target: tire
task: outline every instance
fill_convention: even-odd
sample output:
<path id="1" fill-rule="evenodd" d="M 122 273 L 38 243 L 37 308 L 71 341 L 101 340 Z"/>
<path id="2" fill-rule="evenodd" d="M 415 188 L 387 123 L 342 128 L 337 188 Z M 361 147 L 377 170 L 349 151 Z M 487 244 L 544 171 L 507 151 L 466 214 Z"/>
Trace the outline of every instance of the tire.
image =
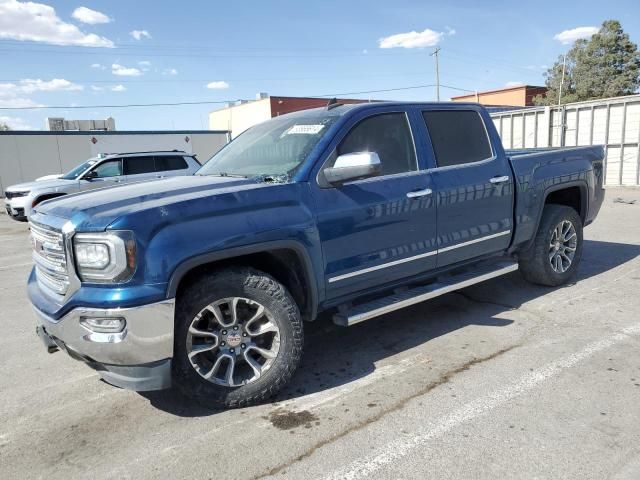
<path id="1" fill-rule="evenodd" d="M 179 297 L 177 304 L 172 369 L 173 383 L 188 397 L 209 408 L 236 408 L 263 402 L 277 393 L 290 379 L 300 362 L 303 346 L 303 328 L 299 308 L 285 287 L 267 274 L 250 268 L 229 268 L 200 277 Z M 263 315 L 259 317 L 260 307 L 263 307 Z M 230 357 L 235 358 L 232 368 Z M 212 374 L 217 361 L 218 369 Z M 223 317 L 225 327 L 219 321 Z M 229 367 L 232 372 L 229 380 Z"/>
<path id="2" fill-rule="evenodd" d="M 559 286 L 570 280 L 576 272 L 582 256 L 583 240 L 583 231 L 582 222 L 577 212 L 572 208 L 564 205 L 548 204 L 544 209 L 537 233 L 530 248 L 519 256 L 519 268 L 525 279 L 532 283 L 548 286 Z M 571 239 L 565 242 L 561 240 L 565 237 L 556 238 L 558 234 L 555 228 L 567 229 L 570 222 L 574 230 L 569 230 L 566 237 Z M 570 233 L 575 233 L 575 237 L 570 237 Z M 567 260 L 571 255 L 573 253 L 569 263 Z M 558 257 L 560 257 L 560 265 L 558 265 Z M 575 250 L 571 252 L 572 245 Z"/>

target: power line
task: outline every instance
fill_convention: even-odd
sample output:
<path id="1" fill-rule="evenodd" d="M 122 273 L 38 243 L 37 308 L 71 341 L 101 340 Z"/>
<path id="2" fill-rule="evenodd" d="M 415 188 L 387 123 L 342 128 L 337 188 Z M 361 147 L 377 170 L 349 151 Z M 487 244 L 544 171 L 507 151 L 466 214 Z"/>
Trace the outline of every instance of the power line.
<path id="1" fill-rule="evenodd" d="M 398 51 L 378 52 L 376 51 L 364 53 L 362 51 L 353 53 L 339 52 L 315 54 L 274 54 L 264 53 L 246 54 L 234 52 L 213 54 L 201 53 L 192 53 L 194 48 L 186 52 L 176 53 L 156 53 L 142 52 L 138 53 L 126 52 L 122 52 L 116 49 L 102 51 L 98 53 L 94 51 L 86 51 L 63 49 L 65 50 L 41 49 L 28 49 L 0 48 L 0 52 L 27 53 L 61 54 L 68 55 L 89 55 L 93 57 L 109 55 L 120 57 L 158 57 L 177 58 L 184 57 L 233 59 L 240 58 L 256 58 L 260 59 L 277 58 L 304 58 L 308 59 L 319 58 L 354 57 L 358 57 L 363 58 L 372 57 L 411 56 L 420 55 L 422 52 L 404 52 Z"/>
<path id="2" fill-rule="evenodd" d="M 225 104 L 234 102 L 238 100 L 222 100 L 218 101 L 205 101 L 183 102 L 135 104 L 96 105 L 80 105 L 58 106 L 47 106 L 43 105 L 24 107 L 0 107 L 0 110 L 9 110 L 13 111 L 20 110 L 35 110 L 58 109 L 72 110 L 77 109 L 123 108 L 139 108 L 154 107 L 179 106 Z M 373 93 L 380 93 L 398 91 L 403 91 L 415 89 L 431 88 L 436 86 L 432 84 L 427 85 L 422 85 L 363 91 L 335 93 L 309 96 L 309 98 L 321 98 L 368 94 Z M 454 90 L 468 92 L 474 91 L 453 86 L 441 85 L 443 87 Z"/>
<path id="3" fill-rule="evenodd" d="M 245 81 L 250 82 L 263 81 L 306 80 L 322 78 L 371 78 L 394 77 L 417 76 L 424 76 L 433 72 L 406 72 L 404 73 L 378 74 L 374 75 L 361 74 L 347 75 L 327 75 L 323 76 L 319 75 L 300 77 L 295 76 L 281 77 L 266 77 L 260 78 L 256 77 L 230 78 L 224 77 L 226 81 L 233 82 L 241 82 Z M 168 78 L 162 79 L 141 79 L 137 80 L 129 79 L 98 80 L 84 79 L 71 79 L 65 78 L 70 82 L 80 84 L 120 84 L 125 83 L 129 84 L 162 83 L 207 83 L 211 81 L 211 77 L 200 79 Z M 20 83 L 25 79 L 0 79 L 0 83 Z"/>

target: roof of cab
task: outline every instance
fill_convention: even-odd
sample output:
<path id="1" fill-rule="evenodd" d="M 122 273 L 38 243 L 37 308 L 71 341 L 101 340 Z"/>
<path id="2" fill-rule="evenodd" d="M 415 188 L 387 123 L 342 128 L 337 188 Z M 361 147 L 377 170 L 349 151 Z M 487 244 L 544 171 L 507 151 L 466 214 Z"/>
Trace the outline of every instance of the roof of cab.
<path id="1" fill-rule="evenodd" d="M 451 109 L 467 108 L 471 107 L 477 109 L 481 105 L 471 102 L 426 102 L 404 101 L 377 101 L 372 102 L 353 104 L 339 104 L 328 109 L 325 107 L 321 107 L 293 112 L 285 115 L 292 116 L 298 116 L 302 117 L 310 115 L 317 115 L 318 113 L 325 112 L 329 115 L 341 116 L 351 112 L 377 108 L 382 106 L 387 107 L 416 107 L 440 109 Z"/>

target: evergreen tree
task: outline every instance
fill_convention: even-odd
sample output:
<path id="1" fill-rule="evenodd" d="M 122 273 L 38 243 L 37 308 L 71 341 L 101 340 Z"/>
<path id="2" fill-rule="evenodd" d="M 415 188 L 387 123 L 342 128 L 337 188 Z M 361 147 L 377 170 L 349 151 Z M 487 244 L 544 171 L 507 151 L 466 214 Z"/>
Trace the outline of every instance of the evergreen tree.
<path id="1" fill-rule="evenodd" d="M 606 20 L 598 32 L 589 39 L 578 39 L 566 55 L 565 79 L 562 88 L 562 104 L 566 103 L 634 94 L 640 86 L 640 53 L 636 45 L 622 29 L 620 22 L 616 20 Z M 539 105 L 557 105 L 563 67 L 563 59 L 561 55 L 558 60 L 545 74 L 548 91 L 545 95 L 539 95 L 534 98 L 534 102 Z"/>

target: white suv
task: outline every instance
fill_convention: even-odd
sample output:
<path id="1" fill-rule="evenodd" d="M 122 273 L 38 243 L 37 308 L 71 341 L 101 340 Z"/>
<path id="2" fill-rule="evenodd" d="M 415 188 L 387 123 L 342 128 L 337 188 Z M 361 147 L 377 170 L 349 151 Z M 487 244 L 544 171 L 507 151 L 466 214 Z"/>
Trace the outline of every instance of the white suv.
<path id="1" fill-rule="evenodd" d="M 193 175 L 201 166 L 194 156 L 180 151 L 158 152 L 147 152 L 125 153 L 103 155 L 90 159 L 63 175 L 44 177 L 35 181 L 11 186 L 5 190 L 5 210 L 15 220 L 26 221 L 33 207 L 43 201 L 68 194 L 132 182 L 156 179 L 172 176 Z"/>

